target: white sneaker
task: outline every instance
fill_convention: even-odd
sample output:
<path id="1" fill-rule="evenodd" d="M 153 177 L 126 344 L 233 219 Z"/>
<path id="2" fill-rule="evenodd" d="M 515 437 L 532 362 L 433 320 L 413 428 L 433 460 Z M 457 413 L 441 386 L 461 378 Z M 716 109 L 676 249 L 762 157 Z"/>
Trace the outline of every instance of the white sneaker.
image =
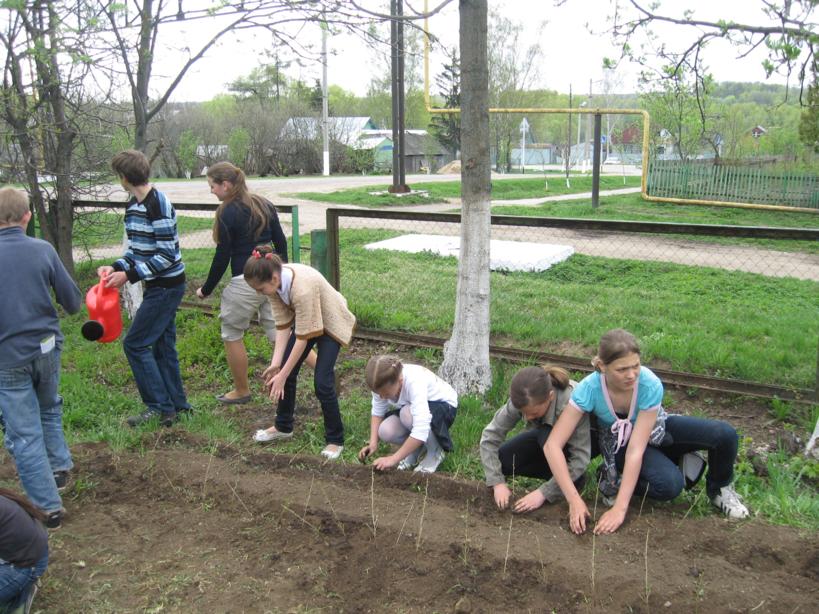
<path id="1" fill-rule="evenodd" d="M 413 468 L 413 467 L 417 462 L 421 452 L 422 448 L 419 447 L 418 449 L 400 461 L 397 466 L 397 470 L 403 471 L 407 471 Z"/>
<path id="2" fill-rule="evenodd" d="M 343 450 L 343 446 L 336 446 L 336 449 L 331 449 L 328 444 L 321 452 L 322 456 L 329 460 L 335 460 L 339 459 L 341 455 Z"/>
<path id="3" fill-rule="evenodd" d="M 264 443 L 285 440 L 289 439 L 293 437 L 293 432 L 285 433 L 275 430 L 271 432 L 265 429 L 258 429 L 253 438 L 255 442 Z"/>
<path id="4" fill-rule="evenodd" d="M 749 517 L 749 510 L 743 503 L 740 497 L 731 485 L 729 485 L 721 488 L 718 494 L 712 498 L 712 503 L 724 513 L 728 517 L 734 519 L 741 519 Z"/>
<path id="5" fill-rule="evenodd" d="M 439 449 L 438 451 L 432 452 L 428 452 L 422 461 L 415 467 L 414 471 L 421 473 L 434 473 L 445 457 L 445 452 Z"/>

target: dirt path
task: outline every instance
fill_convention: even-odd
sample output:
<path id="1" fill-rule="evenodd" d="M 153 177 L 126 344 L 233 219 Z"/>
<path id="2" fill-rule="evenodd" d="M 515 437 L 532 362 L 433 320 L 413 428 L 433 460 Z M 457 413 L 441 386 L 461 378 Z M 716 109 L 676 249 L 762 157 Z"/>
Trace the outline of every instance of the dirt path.
<path id="1" fill-rule="evenodd" d="M 634 505 L 627 523 L 614 537 L 574 536 L 568 531 L 564 505 L 548 506 L 526 517 L 495 510 L 483 485 L 434 474 L 428 480 L 415 474 L 372 475 L 369 467 L 320 463 L 316 458 L 274 454 L 275 450 L 215 448 L 177 428 L 146 435 L 144 454 L 116 453 L 100 443 L 74 447 L 79 484 L 68 503 L 69 521 L 51 537 L 52 562 L 36 605 L 47 612 L 262 612 L 344 611 L 349 612 L 483 612 L 516 611 L 603 612 L 810 612 L 819 597 L 819 537 L 755 521 L 732 523 L 721 518 L 683 519 L 684 511 L 670 506 Z M 7 459 L 0 467 L 0 475 L 8 480 L 14 473 Z"/>

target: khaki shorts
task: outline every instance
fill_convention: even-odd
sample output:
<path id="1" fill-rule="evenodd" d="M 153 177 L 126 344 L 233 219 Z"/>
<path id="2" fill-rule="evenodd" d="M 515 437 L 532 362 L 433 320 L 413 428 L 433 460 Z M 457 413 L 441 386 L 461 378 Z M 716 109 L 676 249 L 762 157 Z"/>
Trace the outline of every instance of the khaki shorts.
<path id="1" fill-rule="evenodd" d="M 223 291 L 221 298 L 220 318 L 221 324 L 221 338 L 225 341 L 236 341 L 241 340 L 253 317 L 258 316 L 261 325 L 266 335 L 271 341 L 275 340 L 276 329 L 269 300 L 266 296 L 258 293 L 246 283 L 243 276 L 240 275 L 232 278 Z"/>

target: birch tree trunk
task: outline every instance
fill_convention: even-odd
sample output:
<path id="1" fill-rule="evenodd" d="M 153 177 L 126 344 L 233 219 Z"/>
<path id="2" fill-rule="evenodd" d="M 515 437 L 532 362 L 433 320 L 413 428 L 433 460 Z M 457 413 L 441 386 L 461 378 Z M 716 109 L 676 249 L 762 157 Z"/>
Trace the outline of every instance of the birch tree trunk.
<path id="1" fill-rule="evenodd" d="M 444 346 L 444 358 L 439 374 L 460 393 L 482 393 L 492 385 L 489 357 L 490 304 L 489 248 L 490 234 L 490 202 L 491 186 L 490 175 L 487 48 L 487 0 L 460 0 L 461 99 L 462 195 L 460 252 L 454 325 L 451 338 Z"/>

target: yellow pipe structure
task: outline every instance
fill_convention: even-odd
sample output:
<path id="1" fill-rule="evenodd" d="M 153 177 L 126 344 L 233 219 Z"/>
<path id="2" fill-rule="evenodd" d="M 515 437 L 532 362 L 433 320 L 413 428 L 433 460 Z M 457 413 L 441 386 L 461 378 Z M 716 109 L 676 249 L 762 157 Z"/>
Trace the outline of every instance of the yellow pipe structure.
<path id="1" fill-rule="evenodd" d="M 585 115 L 608 114 L 639 115 L 643 116 L 643 127 L 641 177 L 641 197 L 645 200 L 651 202 L 666 202 L 676 204 L 733 207 L 786 211 L 798 211 L 819 214 L 819 210 L 808 209 L 783 205 L 772 205 L 719 201 L 662 197 L 650 196 L 647 191 L 650 118 L 648 111 L 641 109 L 622 109 L 594 108 L 596 109 L 546 108 L 533 107 L 535 108 L 490 108 L 488 113 L 523 114 L 570 114 Z M 460 108 L 432 108 L 430 98 L 429 59 L 430 46 L 428 20 L 428 16 L 424 20 L 424 98 L 426 111 L 431 114 L 449 114 L 460 113 Z M 424 11 L 428 14 L 428 0 L 425 0 Z"/>

